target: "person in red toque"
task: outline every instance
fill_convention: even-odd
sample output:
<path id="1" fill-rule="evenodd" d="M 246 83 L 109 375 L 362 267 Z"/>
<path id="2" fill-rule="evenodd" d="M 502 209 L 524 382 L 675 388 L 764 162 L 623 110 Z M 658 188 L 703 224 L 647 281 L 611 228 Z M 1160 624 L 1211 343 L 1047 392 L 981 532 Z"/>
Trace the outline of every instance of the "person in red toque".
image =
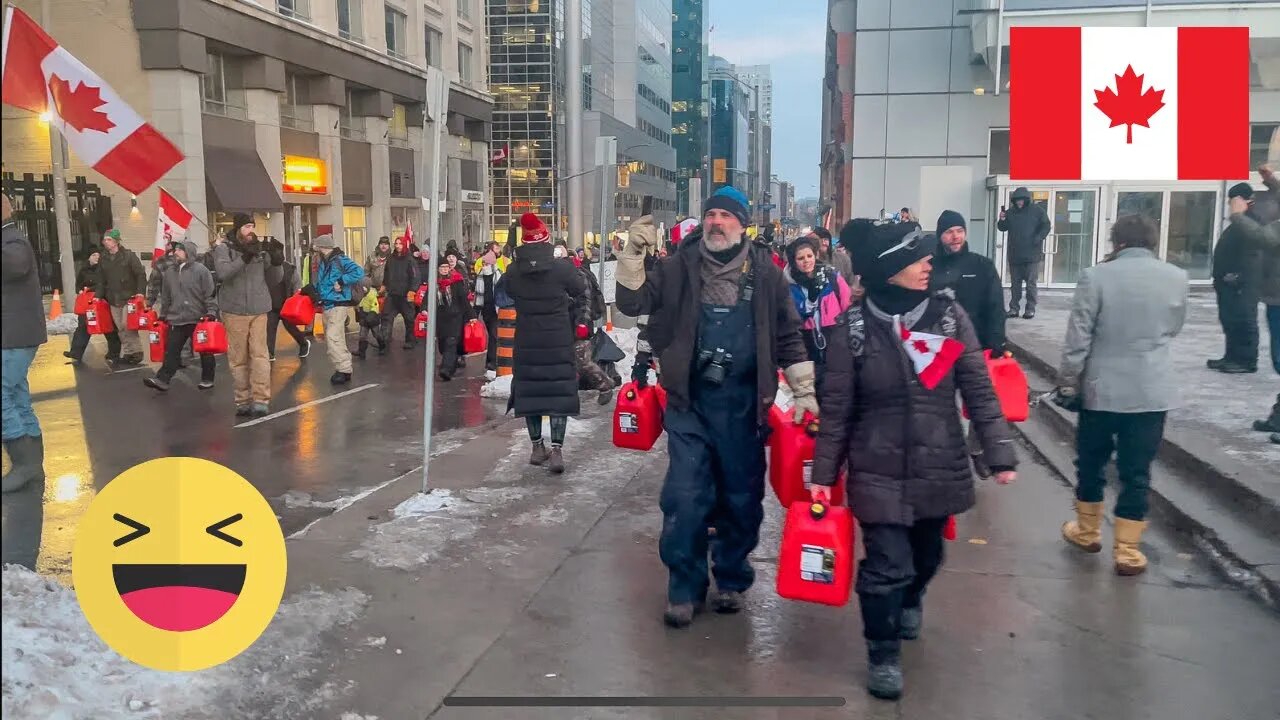
<path id="1" fill-rule="evenodd" d="M 515 260 L 498 283 L 499 297 L 504 292 L 512 299 L 517 314 L 514 346 L 512 387 L 508 407 L 517 417 L 525 417 L 533 447 L 529 464 L 546 465 L 556 474 L 564 472 L 562 452 L 568 417 L 579 415 L 578 379 L 574 350 L 575 336 L 588 337 L 587 325 L 571 321 L 571 308 L 585 304 L 586 286 L 579 272 L 573 265 L 555 257 L 548 228 L 534 213 L 526 213 L 520 219 L 523 243 L 515 251 Z M 549 453 L 542 438 L 542 416 L 550 416 L 552 446 Z"/>

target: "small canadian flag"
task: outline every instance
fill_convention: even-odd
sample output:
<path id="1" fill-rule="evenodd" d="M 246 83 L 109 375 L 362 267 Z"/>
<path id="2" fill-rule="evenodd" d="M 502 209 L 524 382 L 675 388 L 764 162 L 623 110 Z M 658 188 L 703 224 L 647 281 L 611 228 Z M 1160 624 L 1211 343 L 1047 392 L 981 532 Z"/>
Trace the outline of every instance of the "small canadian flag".
<path id="1" fill-rule="evenodd" d="M 159 189 L 159 208 L 157 220 L 157 230 L 154 249 L 154 259 L 159 259 L 164 253 L 169 242 L 180 242 L 185 239 L 189 227 L 194 216 L 184 205 L 162 188 Z"/>
<path id="2" fill-rule="evenodd" d="M 931 390 L 937 387 L 950 371 L 965 349 L 964 344 L 953 338 L 934 334 L 908 330 L 901 322 L 900 318 L 895 316 L 894 321 L 895 331 L 899 334 L 921 384 L 927 389 Z"/>
<path id="3" fill-rule="evenodd" d="M 149 124 L 96 74 L 61 46 L 25 13 L 9 5 L 5 10 L 3 34 L 3 62 L 0 83 L 3 102 L 36 113 L 49 113 L 51 123 L 60 130 L 71 150 L 85 163 L 135 195 L 144 191 L 185 157 L 181 151 Z"/>
<path id="4" fill-rule="evenodd" d="M 1228 180 L 1248 177 L 1250 48 L 1248 27 L 1014 27 L 1010 29 L 1010 178 L 1016 180 Z"/>

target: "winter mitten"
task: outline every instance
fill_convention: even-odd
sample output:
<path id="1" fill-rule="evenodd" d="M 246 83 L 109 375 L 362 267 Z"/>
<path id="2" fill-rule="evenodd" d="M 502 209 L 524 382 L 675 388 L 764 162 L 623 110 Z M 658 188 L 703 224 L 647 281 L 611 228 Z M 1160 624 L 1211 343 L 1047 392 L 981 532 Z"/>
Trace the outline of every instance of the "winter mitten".
<path id="1" fill-rule="evenodd" d="M 815 418 L 819 418 L 819 406 L 815 390 L 815 367 L 813 361 L 804 361 L 790 366 L 784 369 L 784 374 L 788 385 L 791 389 L 794 401 L 794 413 L 793 420 L 796 425 L 804 422 L 805 414 L 809 413 Z"/>

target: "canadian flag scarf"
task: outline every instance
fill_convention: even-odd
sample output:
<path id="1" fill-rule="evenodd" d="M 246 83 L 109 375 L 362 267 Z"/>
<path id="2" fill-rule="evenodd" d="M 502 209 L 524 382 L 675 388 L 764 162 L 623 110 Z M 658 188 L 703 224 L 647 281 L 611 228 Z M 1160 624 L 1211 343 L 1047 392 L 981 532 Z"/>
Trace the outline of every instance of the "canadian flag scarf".
<path id="1" fill-rule="evenodd" d="M 921 384 L 927 389 L 932 390 L 945 378 L 964 351 L 965 346 L 957 340 L 945 336 L 909 330 L 902 324 L 900 316 L 894 316 L 894 331 L 901 339 Z"/>

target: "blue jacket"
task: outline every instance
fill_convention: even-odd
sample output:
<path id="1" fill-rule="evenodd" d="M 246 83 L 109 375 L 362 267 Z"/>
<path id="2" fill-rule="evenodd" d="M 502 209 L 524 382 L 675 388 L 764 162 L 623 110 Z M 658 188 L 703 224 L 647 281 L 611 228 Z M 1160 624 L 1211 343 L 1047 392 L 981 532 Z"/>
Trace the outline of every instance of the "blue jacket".
<path id="1" fill-rule="evenodd" d="M 320 261 L 318 271 L 312 282 L 319 294 L 322 306 L 327 309 L 342 305 L 350 306 L 356 304 L 353 300 L 353 286 L 364 277 L 364 271 L 361 266 L 345 255 L 341 249 L 335 249 L 328 258 Z M 336 282 L 339 289 L 333 288 Z"/>

